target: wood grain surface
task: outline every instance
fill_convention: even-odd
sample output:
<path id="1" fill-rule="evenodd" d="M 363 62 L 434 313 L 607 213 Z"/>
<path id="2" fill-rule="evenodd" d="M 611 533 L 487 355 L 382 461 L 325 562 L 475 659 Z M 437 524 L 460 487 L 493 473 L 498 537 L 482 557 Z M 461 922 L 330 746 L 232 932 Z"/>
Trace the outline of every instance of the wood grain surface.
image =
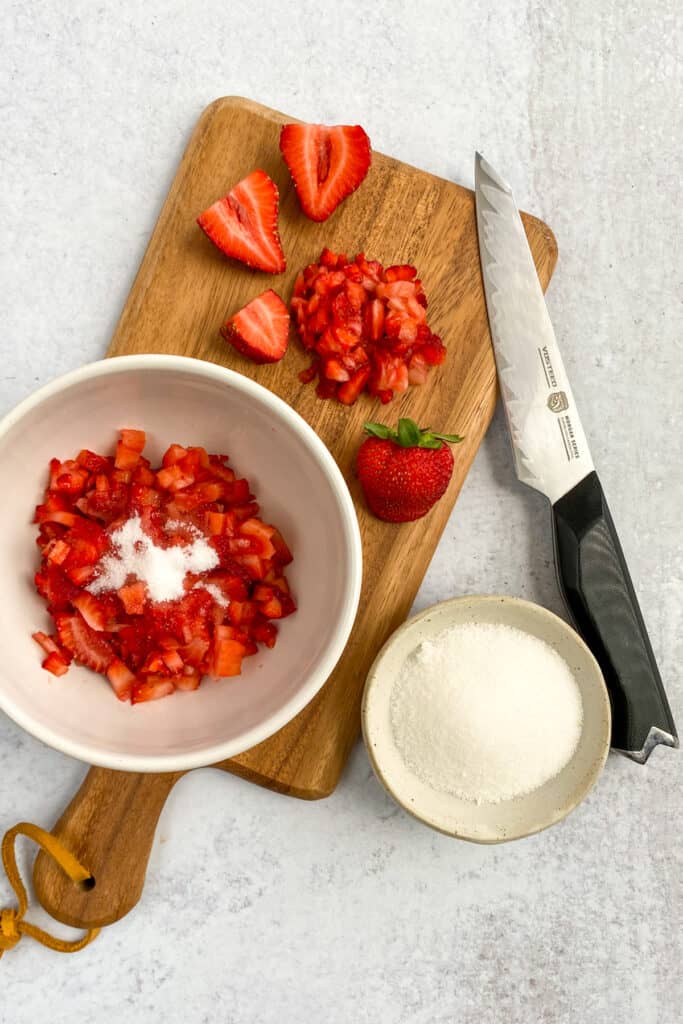
<path id="1" fill-rule="evenodd" d="M 359 730 L 361 696 L 367 670 L 386 637 L 406 618 L 442 531 L 492 415 L 496 398 L 496 379 L 479 264 L 473 192 L 374 152 L 368 179 L 325 223 L 317 225 L 303 216 L 278 148 L 280 124 L 292 119 L 241 98 L 223 98 L 210 105 L 202 115 L 184 155 L 113 338 L 109 354 L 173 353 L 197 357 L 237 369 L 284 398 L 311 424 L 331 450 L 347 480 L 357 508 L 363 544 L 364 576 L 359 613 L 344 655 L 320 693 L 289 725 L 256 747 L 218 767 L 283 793 L 309 799 L 325 797 L 333 791 Z M 224 319 L 269 286 L 288 300 L 297 270 L 318 258 L 323 246 L 352 255 L 359 251 L 386 264 L 415 263 L 429 299 L 429 323 L 449 348 L 445 365 L 432 371 L 427 385 L 413 388 L 385 407 L 364 394 L 352 408 L 317 399 L 313 385 L 301 385 L 296 374 L 310 362 L 294 337 L 282 363 L 257 367 L 226 345 L 217 332 Z M 140 896 L 157 819 L 168 793 L 180 774 L 144 776 L 93 768 L 54 830 L 93 873 L 97 884 L 88 894 L 75 889 L 44 853 L 38 856 L 33 879 L 39 899 L 50 913 L 66 923 L 86 927 L 110 923 L 128 912 Z M 455 450 L 456 468 L 447 493 L 428 516 L 412 524 L 388 525 L 367 513 L 352 466 L 366 419 L 395 424 L 400 415 L 466 439 Z M 286 272 L 273 278 L 224 259 L 196 227 L 195 217 L 255 167 L 264 168 L 280 188 L 280 231 L 288 263 Z M 547 286 L 558 256 L 550 228 L 534 217 L 522 215 L 542 285 Z"/>

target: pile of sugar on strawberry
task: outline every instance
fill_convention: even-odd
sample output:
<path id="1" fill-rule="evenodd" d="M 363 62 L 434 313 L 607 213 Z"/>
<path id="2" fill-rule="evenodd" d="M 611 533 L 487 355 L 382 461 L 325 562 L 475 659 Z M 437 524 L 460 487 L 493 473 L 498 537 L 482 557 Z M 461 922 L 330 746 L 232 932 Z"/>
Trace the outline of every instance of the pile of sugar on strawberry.
<path id="1" fill-rule="evenodd" d="M 119 699 L 138 703 L 199 687 L 203 677 L 239 676 L 244 658 L 256 654 L 259 644 L 273 648 L 278 637 L 275 622 L 296 610 L 284 572 L 293 557 L 279 531 L 261 519 L 247 480 L 236 476 L 225 455 L 212 455 L 200 447 L 169 446 L 157 471 L 142 454 L 146 434 L 138 430 L 123 430 L 114 456 L 105 456 L 83 449 L 74 460 L 52 460 L 44 502 L 36 508 L 41 565 L 34 579 L 54 622 L 54 633 L 37 632 L 34 637 L 47 654 L 42 666 L 55 675 L 65 675 L 72 660 L 106 676 Z"/>

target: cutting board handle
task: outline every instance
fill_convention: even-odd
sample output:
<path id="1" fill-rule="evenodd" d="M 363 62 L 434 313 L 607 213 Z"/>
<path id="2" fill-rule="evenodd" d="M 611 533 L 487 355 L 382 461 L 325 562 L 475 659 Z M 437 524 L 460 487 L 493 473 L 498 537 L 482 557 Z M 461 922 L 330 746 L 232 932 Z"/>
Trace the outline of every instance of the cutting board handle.
<path id="1" fill-rule="evenodd" d="M 85 929 L 105 926 L 122 918 L 136 905 L 142 892 L 149 857 L 159 816 L 172 787 L 184 773 L 150 774 L 119 772 L 93 767 L 52 831 L 93 875 L 96 884 L 87 892 L 74 886 L 52 858 L 41 852 L 36 859 L 33 878 L 37 899 L 51 916 L 68 925 Z"/>

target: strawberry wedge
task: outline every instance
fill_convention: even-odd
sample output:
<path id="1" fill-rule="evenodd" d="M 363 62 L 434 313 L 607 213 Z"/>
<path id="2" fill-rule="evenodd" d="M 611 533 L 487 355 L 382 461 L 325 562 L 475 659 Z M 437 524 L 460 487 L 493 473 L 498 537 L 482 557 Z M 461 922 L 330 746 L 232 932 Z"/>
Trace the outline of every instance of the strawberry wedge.
<path id="1" fill-rule="evenodd" d="M 250 267 L 270 273 L 277 274 L 285 270 L 286 262 L 278 231 L 278 215 L 279 193 L 277 187 L 270 177 L 262 170 L 255 170 L 240 182 L 223 198 L 217 201 L 197 218 L 198 225 L 224 255 L 236 259 Z"/>
<path id="2" fill-rule="evenodd" d="M 362 127 L 345 125 L 331 126 L 316 124 L 288 124 L 283 126 L 280 138 L 280 149 L 291 174 L 303 212 L 312 220 L 320 222 L 326 220 L 343 200 L 359 187 L 366 176 L 371 162 L 370 140 Z"/>
<path id="3" fill-rule="evenodd" d="M 229 319 L 221 329 L 221 335 L 241 353 L 257 363 L 267 363 L 276 362 L 282 358 L 287 348 L 290 318 L 285 302 L 271 289 L 261 294 Z"/>

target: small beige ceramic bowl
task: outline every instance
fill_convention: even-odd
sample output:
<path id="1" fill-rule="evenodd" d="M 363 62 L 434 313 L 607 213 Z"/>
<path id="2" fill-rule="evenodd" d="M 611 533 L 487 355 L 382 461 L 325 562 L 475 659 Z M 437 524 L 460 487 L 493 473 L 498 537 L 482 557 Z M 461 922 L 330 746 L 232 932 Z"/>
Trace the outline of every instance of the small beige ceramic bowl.
<path id="1" fill-rule="evenodd" d="M 342 474 L 321 439 L 293 409 L 268 390 L 239 373 L 197 359 L 159 355 L 125 356 L 91 364 L 57 379 L 26 399 L 0 422 L 0 471 L 3 481 L 3 526 L 0 536 L 0 640 L 3 652 L 0 668 L 0 708 L 30 733 L 61 751 L 93 764 L 121 770 L 167 772 L 203 766 L 235 755 L 259 743 L 290 721 L 321 689 L 345 647 L 357 611 L 362 575 L 362 547 L 354 506 Z M 276 648 L 248 659 L 241 677 L 205 683 L 195 692 L 179 692 L 166 699 L 136 706 L 118 702 L 105 680 L 85 668 L 73 666 L 65 677 L 56 679 L 41 669 L 41 653 L 30 634 L 38 628 L 50 632 L 50 622 L 32 581 L 38 562 L 32 513 L 44 490 L 49 457 L 69 458 L 83 447 L 110 452 L 120 427 L 140 427 L 148 433 L 146 452 L 155 463 L 171 441 L 205 446 L 211 452 L 228 452 L 233 466 L 248 478 L 268 519 L 278 524 L 295 554 L 287 575 L 298 603 L 298 612 L 283 622 Z"/>
<path id="2" fill-rule="evenodd" d="M 404 809 L 429 826 L 448 835 L 478 843 L 499 843 L 532 835 L 562 820 L 585 798 L 601 772 L 609 750 L 611 730 L 610 704 L 599 664 L 576 632 L 556 615 L 535 604 L 506 596 L 471 596 L 444 601 L 411 618 L 388 639 L 371 668 L 365 687 L 362 711 L 363 734 L 374 771 L 388 792 Z M 572 758 L 557 776 L 527 795 L 498 803 L 477 803 L 431 789 L 406 767 L 394 743 L 390 719 L 390 704 L 393 685 L 406 659 L 424 641 L 451 627 L 471 622 L 508 625 L 545 641 L 563 657 L 572 671 L 581 695 L 584 719 L 579 744 Z"/>

